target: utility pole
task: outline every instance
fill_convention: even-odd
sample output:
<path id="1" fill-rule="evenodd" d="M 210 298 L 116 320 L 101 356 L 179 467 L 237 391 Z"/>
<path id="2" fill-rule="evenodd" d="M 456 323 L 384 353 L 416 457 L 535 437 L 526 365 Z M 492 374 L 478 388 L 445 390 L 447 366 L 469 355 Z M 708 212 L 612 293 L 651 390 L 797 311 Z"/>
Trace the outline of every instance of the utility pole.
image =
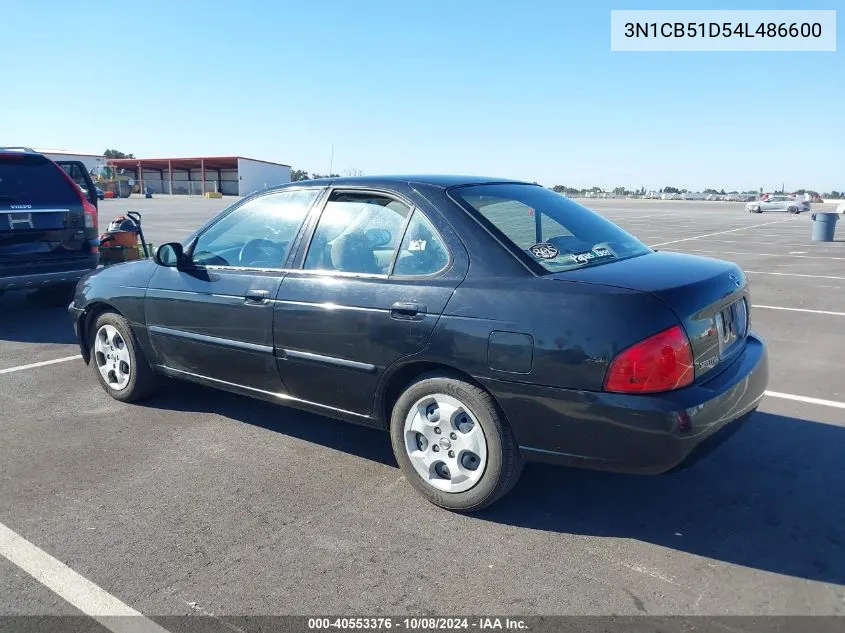
<path id="1" fill-rule="evenodd" d="M 332 143 L 331 148 L 330 166 L 327 176 L 331 177 L 333 165 L 333 154 L 334 146 Z"/>

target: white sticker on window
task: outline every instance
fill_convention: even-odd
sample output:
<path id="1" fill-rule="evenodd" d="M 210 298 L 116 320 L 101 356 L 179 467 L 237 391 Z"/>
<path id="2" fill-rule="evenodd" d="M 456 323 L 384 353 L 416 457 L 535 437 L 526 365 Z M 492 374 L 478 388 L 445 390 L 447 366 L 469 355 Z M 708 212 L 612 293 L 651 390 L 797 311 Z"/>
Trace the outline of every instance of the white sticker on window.
<path id="1" fill-rule="evenodd" d="M 409 251 L 424 251 L 426 248 L 426 240 L 410 240 Z"/>

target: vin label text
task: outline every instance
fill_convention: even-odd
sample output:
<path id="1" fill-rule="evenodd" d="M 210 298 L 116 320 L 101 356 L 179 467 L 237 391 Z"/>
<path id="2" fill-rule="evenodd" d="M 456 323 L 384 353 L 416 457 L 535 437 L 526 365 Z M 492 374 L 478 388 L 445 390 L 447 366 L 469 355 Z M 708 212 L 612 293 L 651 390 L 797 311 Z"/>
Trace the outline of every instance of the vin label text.
<path id="1" fill-rule="evenodd" d="M 801 51 L 836 52 L 836 10 L 613 10 L 611 14 L 611 51 Z"/>

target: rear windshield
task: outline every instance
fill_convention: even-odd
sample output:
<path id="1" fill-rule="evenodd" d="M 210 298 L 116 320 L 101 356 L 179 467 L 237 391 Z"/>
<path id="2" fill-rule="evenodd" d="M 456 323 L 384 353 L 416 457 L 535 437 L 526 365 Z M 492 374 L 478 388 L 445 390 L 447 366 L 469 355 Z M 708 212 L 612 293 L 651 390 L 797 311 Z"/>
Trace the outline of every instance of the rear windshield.
<path id="1" fill-rule="evenodd" d="M 42 156 L 0 154 L 0 208 L 21 204 L 27 204 L 37 206 L 52 206 L 59 205 L 63 208 L 70 206 L 78 206 L 80 202 L 79 194 L 73 190 L 72 186 L 52 162 Z"/>
<path id="2" fill-rule="evenodd" d="M 651 252 L 649 248 L 616 225 L 567 197 L 537 185 L 509 184 L 461 186 L 449 192 L 455 199 L 469 210 L 477 213 L 480 218 L 498 237 L 550 272 L 556 272 L 604 264 L 634 257 Z"/>

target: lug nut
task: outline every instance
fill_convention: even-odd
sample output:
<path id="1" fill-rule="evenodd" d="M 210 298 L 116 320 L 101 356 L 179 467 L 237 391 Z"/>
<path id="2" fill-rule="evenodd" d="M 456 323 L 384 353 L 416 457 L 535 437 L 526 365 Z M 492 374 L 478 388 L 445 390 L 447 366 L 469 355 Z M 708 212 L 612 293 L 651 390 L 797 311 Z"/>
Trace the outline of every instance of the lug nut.
<path id="1" fill-rule="evenodd" d="M 452 440 L 456 440 L 457 438 L 457 437 L 456 433 L 452 432 L 450 433 L 450 437 Z"/>
<path id="2" fill-rule="evenodd" d="M 434 431 L 436 434 L 440 434 L 441 432 L 441 431 L 440 427 L 435 427 Z"/>
<path id="3" fill-rule="evenodd" d="M 455 452 L 452 450 L 451 449 L 448 453 L 448 454 L 450 458 L 454 458 L 455 456 Z"/>
<path id="4" fill-rule="evenodd" d="M 435 452 L 439 452 L 440 449 L 438 445 L 436 443 L 434 446 L 433 444 L 432 450 Z"/>

